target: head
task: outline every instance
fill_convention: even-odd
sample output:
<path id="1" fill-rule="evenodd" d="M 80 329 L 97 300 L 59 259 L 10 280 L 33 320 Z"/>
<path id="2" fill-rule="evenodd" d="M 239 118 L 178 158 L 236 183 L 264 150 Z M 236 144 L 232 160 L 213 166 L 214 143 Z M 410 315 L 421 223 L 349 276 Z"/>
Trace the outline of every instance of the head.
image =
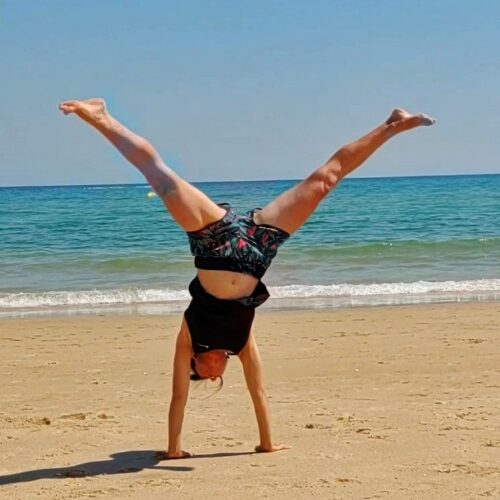
<path id="1" fill-rule="evenodd" d="M 195 355 L 191 362 L 191 367 L 194 373 L 190 376 L 192 380 L 208 379 L 215 380 L 222 377 L 227 364 L 228 356 L 227 352 L 223 350 L 212 350 L 207 352 Z"/>

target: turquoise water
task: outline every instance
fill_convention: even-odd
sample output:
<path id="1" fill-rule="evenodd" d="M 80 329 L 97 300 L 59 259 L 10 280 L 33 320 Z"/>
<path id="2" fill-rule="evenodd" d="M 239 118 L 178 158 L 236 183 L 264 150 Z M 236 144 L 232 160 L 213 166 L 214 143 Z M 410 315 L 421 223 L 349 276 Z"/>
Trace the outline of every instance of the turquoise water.
<path id="1" fill-rule="evenodd" d="M 325 200 L 303 228 L 284 245 L 264 279 L 276 300 L 270 306 L 286 307 L 293 303 L 326 306 L 387 303 L 424 302 L 432 300 L 500 299 L 500 175 L 356 179 L 346 180 Z M 182 308 L 187 298 L 186 286 L 194 274 L 186 236 L 174 223 L 157 197 L 148 197 L 149 188 L 144 185 L 117 185 L 113 186 L 92 186 L 0 188 L 0 314 L 56 308 L 79 309 L 100 306 L 136 306 L 142 304 L 158 304 L 168 311 Z M 238 212 L 264 205 L 297 181 L 198 183 L 198 187 L 218 202 L 229 201 Z"/>

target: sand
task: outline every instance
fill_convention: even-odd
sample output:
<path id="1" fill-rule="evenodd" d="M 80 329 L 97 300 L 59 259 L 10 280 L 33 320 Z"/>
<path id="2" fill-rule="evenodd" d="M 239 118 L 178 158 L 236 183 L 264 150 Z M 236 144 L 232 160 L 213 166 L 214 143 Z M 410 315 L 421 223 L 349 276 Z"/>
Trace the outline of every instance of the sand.
<path id="1" fill-rule="evenodd" d="M 265 366 L 266 386 L 272 413 L 274 441 L 289 444 L 293 449 L 273 454 L 256 454 L 251 451 L 257 443 L 256 423 L 237 359 L 230 362 L 222 392 L 214 393 L 215 383 L 193 384 L 186 414 L 183 447 L 196 455 L 183 461 L 157 461 L 153 451 L 165 449 L 173 346 L 180 316 L 82 316 L 0 320 L 0 498 L 128 498 L 147 499 L 186 498 L 465 499 L 500 498 L 500 303 L 468 304 L 365 308 L 329 311 L 261 312 L 256 320 L 256 334 Z"/>

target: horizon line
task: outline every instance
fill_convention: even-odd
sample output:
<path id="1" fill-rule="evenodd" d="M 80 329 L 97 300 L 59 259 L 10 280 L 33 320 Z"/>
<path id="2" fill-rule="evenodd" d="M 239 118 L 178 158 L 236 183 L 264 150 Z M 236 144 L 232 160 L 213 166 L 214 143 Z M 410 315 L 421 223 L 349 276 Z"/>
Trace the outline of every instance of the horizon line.
<path id="1" fill-rule="evenodd" d="M 427 174 L 419 175 L 367 176 L 360 176 L 350 177 L 344 180 L 352 181 L 361 180 L 386 179 L 421 178 L 450 177 L 465 177 L 488 176 L 495 176 L 500 175 L 500 171 L 496 173 L 481 173 L 459 174 Z M 26 185 L 0 185 L 0 189 L 23 188 L 38 188 L 81 187 L 95 187 L 118 186 L 148 186 L 148 182 L 133 182 L 129 183 L 107 183 L 85 184 L 48 184 Z M 255 182 L 255 183 L 266 182 L 299 181 L 304 179 L 302 178 L 289 179 L 273 179 L 225 180 L 209 181 L 205 180 L 199 181 L 187 181 L 195 185 L 197 184 L 236 183 L 246 183 Z"/>

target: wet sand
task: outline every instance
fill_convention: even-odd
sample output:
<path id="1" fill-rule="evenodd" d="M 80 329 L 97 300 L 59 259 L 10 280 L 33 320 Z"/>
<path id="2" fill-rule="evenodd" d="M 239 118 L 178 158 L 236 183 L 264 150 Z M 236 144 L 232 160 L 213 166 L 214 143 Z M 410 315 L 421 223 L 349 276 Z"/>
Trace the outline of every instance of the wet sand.
<path id="1" fill-rule="evenodd" d="M 0 498 L 126 498 L 149 499 L 180 498 L 332 498 L 471 499 L 500 496 L 500 303 L 492 303 L 344 309 L 335 311 L 261 312 L 257 315 L 256 334 L 265 368 L 266 385 L 271 407 L 274 441 L 288 443 L 293 449 L 273 454 L 256 454 L 251 451 L 257 443 L 256 423 L 237 359 L 231 362 L 226 372 L 224 388 L 216 394 L 212 383 L 193 384 L 186 413 L 183 446 L 196 456 L 182 461 L 157 461 L 154 452 L 165 448 L 173 346 L 180 316 L 78 316 L 62 318 L 10 319 L 0 320 Z"/>

